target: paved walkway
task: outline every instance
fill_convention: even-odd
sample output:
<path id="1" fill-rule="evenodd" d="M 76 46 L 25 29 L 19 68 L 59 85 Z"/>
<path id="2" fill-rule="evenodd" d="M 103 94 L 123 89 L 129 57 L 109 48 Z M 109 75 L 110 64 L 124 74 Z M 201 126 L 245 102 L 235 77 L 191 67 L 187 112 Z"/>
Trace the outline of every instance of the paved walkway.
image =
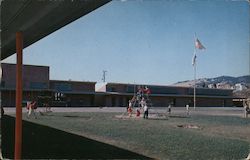
<path id="1" fill-rule="evenodd" d="M 241 108 L 237 107 L 196 107 L 195 111 L 194 109 L 190 107 L 190 111 L 189 109 L 191 115 L 209 115 L 236 116 L 243 116 L 244 110 L 241 106 Z M 106 112 L 121 113 L 126 112 L 126 107 L 53 107 L 51 110 L 54 112 Z M 149 113 L 166 113 L 167 111 L 167 107 L 153 107 L 149 109 Z M 173 107 L 172 110 L 172 114 L 186 114 L 186 108 L 184 107 Z M 4 108 L 6 114 L 11 113 L 15 113 L 15 109 L 14 107 L 12 108 Z M 42 108 L 38 108 L 37 110 L 42 112 L 46 109 Z M 27 112 L 26 108 L 23 108 L 23 113 Z"/>

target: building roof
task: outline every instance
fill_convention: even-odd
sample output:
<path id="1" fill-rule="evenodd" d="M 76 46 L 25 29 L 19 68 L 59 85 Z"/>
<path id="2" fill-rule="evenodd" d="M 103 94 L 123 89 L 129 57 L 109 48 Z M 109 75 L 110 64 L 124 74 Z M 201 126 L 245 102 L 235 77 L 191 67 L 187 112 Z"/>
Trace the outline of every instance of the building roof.
<path id="1" fill-rule="evenodd" d="M 55 31 L 77 19 L 85 15 L 103 5 L 109 2 L 111 0 L 76 0 L 72 1 L 68 0 L 58 0 L 60 1 L 52 0 L 5 0 L 1 2 L 1 52 L 1 60 L 2 60 L 15 53 L 16 44 L 15 37 L 16 32 L 21 31 L 23 34 L 23 46 L 24 48 L 32 44 Z"/>
<path id="2" fill-rule="evenodd" d="M 27 67 L 25 66 L 30 67 L 44 67 L 49 68 L 49 66 L 41 65 L 35 65 L 27 64 L 23 64 L 24 67 Z M 14 65 L 14 66 L 17 64 L 13 63 L 1 63 L 1 65 Z"/>
<path id="3" fill-rule="evenodd" d="M 158 87 L 162 87 L 177 88 L 185 88 L 189 89 L 194 87 L 177 86 L 167 85 L 162 85 L 146 84 L 137 84 L 127 83 L 123 83 L 109 82 L 111 83 L 106 83 L 106 86 L 111 85 L 131 85 L 142 86 L 146 86 L 150 88 L 150 86 L 153 87 L 151 86 Z M 214 88 L 210 88 L 196 87 L 196 89 L 205 89 L 212 90 L 210 89 L 219 90 L 234 90 L 232 89 L 226 89 Z"/>
<path id="4" fill-rule="evenodd" d="M 98 82 L 86 81 L 79 81 L 65 80 L 48 80 L 51 82 L 65 82 L 70 83 L 68 82 L 77 83 L 88 83 L 95 84 Z"/>

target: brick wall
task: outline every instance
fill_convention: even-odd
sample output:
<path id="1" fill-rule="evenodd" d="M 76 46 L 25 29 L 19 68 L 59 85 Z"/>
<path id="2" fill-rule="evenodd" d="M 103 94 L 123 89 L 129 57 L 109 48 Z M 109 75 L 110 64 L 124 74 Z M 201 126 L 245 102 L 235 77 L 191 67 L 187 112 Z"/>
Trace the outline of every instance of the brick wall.
<path id="1" fill-rule="evenodd" d="M 22 71 L 23 79 L 23 88 L 26 89 L 48 89 L 49 87 L 49 67 L 47 66 L 39 66 L 27 65 L 23 65 L 23 73 Z M 16 84 L 16 65 L 14 64 L 10 64 L 2 63 L 2 69 L 3 73 L 2 80 L 2 87 L 5 88 L 15 88 Z"/>

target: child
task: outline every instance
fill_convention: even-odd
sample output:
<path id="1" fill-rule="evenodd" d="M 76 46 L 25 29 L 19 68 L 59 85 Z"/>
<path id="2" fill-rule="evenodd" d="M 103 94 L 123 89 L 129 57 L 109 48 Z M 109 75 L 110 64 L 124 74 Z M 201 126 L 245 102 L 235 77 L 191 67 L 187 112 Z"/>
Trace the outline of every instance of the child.
<path id="1" fill-rule="evenodd" d="M 28 117 L 29 119 L 32 114 L 36 119 L 37 117 L 35 113 L 36 108 L 37 110 L 37 106 L 36 101 L 32 101 L 31 103 L 27 103 L 28 115 Z"/>
<path id="2" fill-rule="evenodd" d="M 129 104 L 127 110 L 128 113 L 131 118 L 132 115 L 132 102 L 133 101 L 129 100 Z"/>
<path id="3" fill-rule="evenodd" d="M 151 90 L 146 86 L 144 90 L 144 94 L 145 94 L 147 99 L 149 99 L 149 94 L 151 94 Z"/>
<path id="4" fill-rule="evenodd" d="M 168 106 L 168 114 L 171 114 L 171 102 Z"/>
<path id="5" fill-rule="evenodd" d="M 140 110 L 138 108 L 136 111 L 136 116 L 139 117 L 140 117 Z"/>
<path id="6" fill-rule="evenodd" d="M 244 117 L 247 118 L 248 116 L 248 109 L 249 111 L 248 102 L 246 98 L 245 100 L 243 100 L 244 113 Z"/>
<path id="7" fill-rule="evenodd" d="M 129 117 L 132 117 L 132 106 L 131 108 L 129 105 L 128 110 Z"/>
<path id="8" fill-rule="evenodd" d="M 51 109 L 51 108 L 48 103 L 43 104 L 45 105 L 45 111 L 48 112 L 52 112 Z"/>
<path id="9" fill-rule="evenodd" d="M 189 115 L 189 104 L 190 103 L 186 104 L 186 114 Z"/>
<path id="10" fill-rule="evenodd" d="M 148 108 L 146 104 L 145 104 L 143 108 L 144 110 L 144 117 L 142 118 L 148 119 Z"/>

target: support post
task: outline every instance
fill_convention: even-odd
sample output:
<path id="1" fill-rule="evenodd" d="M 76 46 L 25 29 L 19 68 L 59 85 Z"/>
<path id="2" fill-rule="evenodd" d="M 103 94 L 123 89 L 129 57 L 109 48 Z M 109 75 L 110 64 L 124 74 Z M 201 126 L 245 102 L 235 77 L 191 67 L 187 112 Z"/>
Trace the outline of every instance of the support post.
<path id="1" fill-rule="evenodd" d="M 15 153 L 14 158 L 17 159 L 21 159 L 22 145 L 22 59 L 23 41 L 22 32 L 17 32 L 16 35 L 16 53 L 17 57 L 16 66 L 16 112 L 15 131 Z"/>

